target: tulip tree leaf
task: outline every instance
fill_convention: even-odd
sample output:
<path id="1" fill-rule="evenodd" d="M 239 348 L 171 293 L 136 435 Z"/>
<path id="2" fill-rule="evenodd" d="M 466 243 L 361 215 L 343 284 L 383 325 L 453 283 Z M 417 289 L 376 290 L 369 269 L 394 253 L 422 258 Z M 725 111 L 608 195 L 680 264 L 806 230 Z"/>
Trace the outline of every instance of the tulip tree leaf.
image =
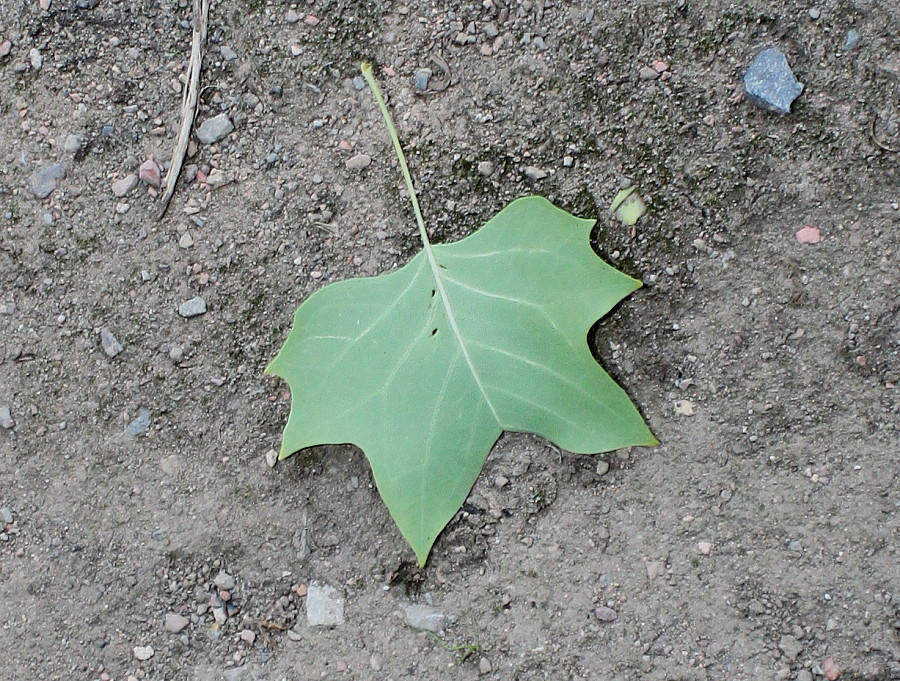
<path id="1" fill-rule="evenodd" d="M 438 534 L 458 511 L 473 485 L 489 452 L 503 430 L 539 434 L 572 453 L 595 453 L 633 445 L 654 445 L 656 441 L 627 395 L 596 362 L 586 341 L 590 326 L 641 284 L 604 263 L 591 249 L 589 237 L 593 221 L 575 218 L 539 196 L 515 200 L 473 234 L 458 242 L 433 246 L 424 240 L 423 250 L 401 269 L 376 277 L 347 280 L 321 288 L 300 305 L 286 343 L 266 371 L 284 378 L 291 388 L 292 404 L 279 459 L 313 445 L 351 443 L 365 451 L 380 495 L 422 566 Z"/>

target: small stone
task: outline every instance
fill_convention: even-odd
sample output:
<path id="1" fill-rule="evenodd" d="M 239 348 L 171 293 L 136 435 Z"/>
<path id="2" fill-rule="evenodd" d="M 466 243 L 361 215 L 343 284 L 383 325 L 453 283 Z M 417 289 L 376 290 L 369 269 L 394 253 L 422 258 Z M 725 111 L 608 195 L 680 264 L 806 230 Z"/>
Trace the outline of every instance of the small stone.
<path id="1" fill-rule="evenodd" d="M 185 232 L 179 239 L 179 247 L 186 249 L 192 247 L 194 244 L 194 240 L 189 232 Z"/>
<path id="2" fill-rule="evenodd" d="M 33 48 L 29 50 L 29 59 L 32 67 L 35 71 L 39 71 L 42 68 L 43 60 L 41 53 L 37 48 Z"/>
<path id="3" fill-rule="evenodd" d="M 1 42 L 0 43 L 0 59 L 9 55 L 11 51 L 12 45 L 11 41 L 7 39 Z"/>
<path id="4" fill-rule="evenodd" d="M 248 670 L 248 666 L 242 666 L 240 667 L 235 667 L 229 668 L 222 672 L 223 681 L 242 681 L 245 675 Z"/>
<path id="5" fill-rule="evenodd" d="M 443 630 L 449 622 L 448 616 L 441 611 L 428 605 L 412 604 L 404 606 L 404 611 L 406 623 L 415 629 L 437 633 Z"/>
<path id="6" fill-rule="evenodd" d="M 814 8 L 810 8 L 808 11 L 809 18 L 815 21 L 819 19 L 821 15 L 820 9 Z"/>
<path id="7" fill-rule="evenodd" d="M 238 55 L 233 49 L 228 46 L 220 46 L 220 53 L 223 59 L 227 61 L 232 61 L 238 59 Z"/>
<path id="8" fill-rule="evenodd" d="M 595 615 L 598 620 L 602 622 L 612 622 L 616 620 L 618 616 L 617 612 L 611 608 L 603 606 L 596 610 Z"/>
<path id="9" fill-rule="evenodd" d="M 712 543 L 705 541 L 698 542 L 698 551 L 703 555 L 709 555 L 711 551 L 712 547 Z"/>
<path id="10" fill-rule="evenodd" d="M 217 168 L 213 168 L 207 176 L 206 183 L 210 188 L 215 189 L 220 187 L 228 183 L 229 179 L 224 172 Z"/>
<path id="11" fill-rule="evenodd" d="M 9 303 L 11 304 L 4 304 L 0 305 L 0 315 L 9 316 L 15 314 L 16 308 L 15 304 Z"/>
<path id="12" fill-rule="evenodd" d="M 642 66 L 639 71 L 639 79 L 644 80 L 650 81 L 658 79 L 660 77 L 660 73 L 650 66 Z"/>
<path id="13" fill-rule="evenodd" d="M 804 86 L 797 81 L 787 62 L 786 56 L 777 49 L 769 48 L 760 52 L 750 64 L 743 77 L 744 90 L 748 98 L 755 104 L 767 110 L 782 114 L 789 114 L 792 102 L 803 92 Z"/>
<path id="14" fill-rule="evenodd" d="M 661 561 L 650 561 L 646 563 L 646 568 L 648 579 L 652 581 L 665 574 L 665 564 Z"/>
<path id="15" fill-rule="evenodd" d="M 287 11 L 285 17 L 285 21 L 292 24 L 300 21 L 301 17 L 295 10 L 291 9 Z"/>
<path id="16" fill-rule="evenodd" d="M 345 162 L 345 166 L 347 170 L 360 170 L 369 166 L 373 160 L 368 154 L 357 154 Z"/>
<path id="17" fill-rule="evenodd" d="M 248 629 L 243 629 L 240 634 L 240 639 L 246 643 L 252 646 L 255 641 L 256 635 L 252 630 Z"/>
<path id="18" fill-rule="evenodd" d="M 189 618 L 176 613 L 168 613 L 165 615 L 164 626 L 167 632 L 178 634 L 188 626 L 190 622 Z"/>
<path id="19" fill-rule="evenodd" d="M 82 149 L 84 139 L 79 135 L 71 134 L 66 137 L 63 145 L 64 149 L 67 153 L 76 153 Z"/>
<path id="20" fill-rule="evenodd" d="M 230 591 L 234 589 L 236 585 L 236 581 L 234 577 L 225 571 L 220 571 L 214 579 L 214 584 L 218 590 L 223 590 Z"/>
<path id="21" fill-rule="evenodd" d="M 272 468 L 277 464 L 278 458 L 278 453 L 275 449 L 271 449 L 266 452 L 265 457 L 267 465 Z"/>
<path id="22" fill-rule="evenodd" d="M 687 416 L 692 416 L 694 413 L 694 406 L 692 402 L 688 400 L 675 400 L 673 405 L 675 413 L 678 415 Z"/>
<path id="23" fill-rule="evenodd" d="M 130 422 L 125 429 L 127 434 L 134 435 L 138 435 L 144 433 L 149 428 L 150 422 L 150 413 L 148 409 L 143 407 L 138 410 L 138 416 Z"/>
<path id="24" fill-rule="evenodd" d="M 205 301 L 201 296 L 197 296 L 182 303 L 179 307 L 178 311 L 181 316 L 185 318 L 190 318 L 205 314 L 207 310 Z"/>
<path id="25" fill-rule="evenodd" d="M 789 635 L 782 636 L 778 645 L 779 650 L 791 661 L 796 660 L 802 652 L 803 648 L 802 644 L 794 637 Z"/>
<path id="26" fill-rule="evenodd" d="M 604 459 L 599 459 L 596 465 L 595 471 L 598 476 L 603 476 L 607 474 L 610 468 L 610 462 Z"/>
<path id="27" fill-rule="evenodd" d="M 423 68 L 416 71 L 414 75 L 414 80 L 416 90 L 423 92 L 428 90 L 428 83 L 433 73 L 431 69 Z"/>
<path id="28" fill-rule="evenodd" d="M 813 681 L 814 677 L 810 671 L 806 669 L 802 669 L 796 674 L 795 681 Z"/>
<path id="29" fill-rule="evenodd" d="M 318 25 L 320 21 L 317 17 L 311 14 L 307 14 L 304 18 L 304 22 L 309 26 L 314 27 Z"/>
<path id="30" fill-rule="evenodd" d="M 150 646 L 140 646 L 133 648 L 133 653 L 136 658 L 141 661 L 146 661 L 153 657 L 155 653 L 154 649 Z"/>
<path id="31" fill-rule="evenodd" d="M 492 672 L 493 669 L 490 660 L 486 657 L 481 657 L 479 664 L 479 675 L 486 675 Z"/>
<path id="32" fill-rule="evenodd" d="M 311 582 L 308 586 L 306 600 L 307 623 L 308 627 L 325 626 L 337 626 L 344 623 L 344 599 L 334 587 L 316 582 Z"/>
<path id="33" fill-rule="evenodd" d="M 66 178 L 66 167 L 61 163 L 54 163 L 43 168 L 31 175 L 28 181 L 28 189 L 36 198 L 43 199 L 47 197 L 57 188 L 59 180 Z"/>
<path id="34" fill-rule="evenodd" d="M 840 669 L 834 658 L 828 657 L 822 662 L 821 667 L 824 674 L 828 681 L 836 681 L 840 676 Z"/>
<path id="35" fill-rule="evenodd" d="M 488 178 L 494 171 L 494 166 L 492 162 L 488 161 L 482 161 L 478 163 L 477 168 L 478 173 Z"/>
<path id="36" fill-rule="evenodd" d="M 795 237 L 798 243 L 803 244 L 818 244 L 821 240 L 821 234 L 819 229 L 813 226 L 806 226 L 795 232 Z"/>
<path id="37" fill-rule="evenodd" d="M 168 356 L 172 362 L 176 364 L 180 364 L 184 359 L 184 349 L 180 346 L 174 344 L 169 350 Z"/>
<path id="38" fill-rule="evenodd" d="M 13 515 L 11 510 L 7 507 L 2 507 L 0 510 L 0 525 L 7 525 L 13 523 Z"/>
<path id="39" fill-rule="evenodd" d="M 524 169 L 524 174 L 529 178 L 536 181 L 542 180 L 548 176 L 547 172 L 539 168 L 533 166 L 529 166 Z"/>
<path id="40" fill-rule="evenodd" d="M 161 187 L 161 179 L 160 170 L 154 159 L 151 158 L 144 161 L 139 168 L 139 179 L 143 182 L 157 188 Z"/>
<path id="41" fill-rule="evenodd" d="M 851 29 L 847 31 L 844 42 L 842 48 L 844 52 L 848 52 L 852 50 L 859 43 L 861 36 L 857 31 Z"/>
<path id="42" fill-rule="evenodd" d="M 15 422 L 11 415 L 10 409 L 8 405 L 0 405 L 0 427 L 7 430 L 11 429 L 15 426 Z"/>
<path id="43" fill-rule="evenodd" d="M 115 196 L 121 198 L 127 195 L 138 183 L 138 176 L 132 173 L 112 183 L 112 190 Z"/>
<path id="44" fill-rule="evenodd" d="M 234 126 L 227 114 L 223 113 L 206 120 L 201 124 L 197 130 L 197 137 L 202 144 L 213 144 L 223 139 L 234 130 Z"/>
<path id="45" fill-rule="evenodd" d="M 370 658 L 369 663 L 372 670 L 377 672 L 382 670 L 382 665 L 378 656 L 373 654 Z"/>
<path id="46" fill-rule="evenodd" d="M 109 329 L 103 328 L 100 333 L 100 338 L 102 347 L 107 356 L 111 358 L 115 357 L 123 351 L 123 347 L 112 332 Z"/>
<path id="47" fill-rule="evenodd" d="M 365 79 L 361 76 L 355 76 L 352 80 L 352 85 L 354 89 L 359 91 L 365 89 L 366 85 Z"/>

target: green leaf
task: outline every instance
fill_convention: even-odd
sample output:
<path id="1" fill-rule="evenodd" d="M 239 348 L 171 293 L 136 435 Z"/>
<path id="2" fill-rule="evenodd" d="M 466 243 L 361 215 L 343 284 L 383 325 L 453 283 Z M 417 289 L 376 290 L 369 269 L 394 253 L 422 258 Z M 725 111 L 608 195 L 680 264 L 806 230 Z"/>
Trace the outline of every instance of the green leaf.
<path id="1" fill-rule="evenodd" d="M 453 244 L 431 246 L 398 136 L 369 64 L 361 67 L 384 117 L 410 197 L 424 249 L 399 271 L 373 278 L 348 280 L 314 292 L 297 310 L 291 334 L 267 370 L 284 378 L 292 389 L 292 406 L 279 458 L 316 444 L 353 443 L 367 454 L 380 495 L 423 566 L 435 540 L 468 495 L 494 442 L 504 430 L 536 433 L 575 453 L 599 452 L 632 445 L 653 445 L 657 442 L 622 389 L 597 365 L 587 345 L 586 334 L 595 321 L 641 284 L 601 262 L 588 244 L 593 221 L 577 219 L 537 196 L 514 201 L 473 235 Z"/>
<path id="2" fill-rule="evenodd" d="M 589 246 L 592 221 L 576 219 L 538 196 L 516 200 L 476 232 L 459 242 L 431 247 L 434 266 L 424 250 L 399 270 L 379 277 L 349 280 L 327 286 L 310 296 L 298 309 L 286 344 L 267 370 L 286 379 L 292 391 L 292 411 L 282 439 L 281 459 L 302 448 L 325 443 L 353 443 L 366 452 L 380 493 L 397 525 L 423 565 L 436 537 L 465 500 L 494 442 L 504 430 L 536 433 L 574 453 L 593 453 L 634 445 L 654 445 L 656 441 L 625 393 L 594 360 L 585 338 L 591 325 L 641 284 L 604 263 Z"/>

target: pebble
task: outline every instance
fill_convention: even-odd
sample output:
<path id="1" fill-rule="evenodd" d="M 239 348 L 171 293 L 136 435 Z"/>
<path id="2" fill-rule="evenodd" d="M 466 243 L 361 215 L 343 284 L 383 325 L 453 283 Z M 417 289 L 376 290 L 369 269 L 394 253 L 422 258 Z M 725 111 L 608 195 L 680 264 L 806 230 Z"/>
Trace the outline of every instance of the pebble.
<path id="1" fill-rule="evenodd" d="M 123 351 L 123 347 L 112 332 L 109 329 L 103 328 L 100 333 L 100 338 L 102 347 L 107 356 L 111 358 L 115 357 Z"/>
<path id="2" fill-rule="evenodd" d="M 57 188 L 59 180 L 66 178 L 66 167 L 61 163 L 54 163 L 43 168 L 31 175 L 28 181 L 28 190 L 37 198 L 42 199 L 47 197 Z"/>
<path id="3" fill-rule="evenodd" d="M 699 552 L 703 555 L 710 555 L 712 548 L 712 543 L 704 541 L 700 541 L 698 544 L 698 548 Z"/>
<path id="4" fill-rule="evenodd" d="M 665 573 L 665 564 L 661 561 L 649 561 L 646 565 L 647 576 L 650 581 L 654 580 L 664 575 Z"/>
<path id="5" fill-rule="evenodd" d="M 775 48 L 769 48 L 760 52 L 749 65 L 743 77 L 744 90 L 748 98 L 755 104 L 767 110 L 782 114 L 789 114 L 792 102 L 803 92 L 804 86 L 796 80 L 784 54 Z"/>
<path id="6" fill-rule="evenodd" d="M 9 303 L 11 304 L 4 304 L 0 305 L 0 315 L 9 316 L 15 314 L 16 308 L 15 304 Z"/>
<path id="7" fill-rule="evenodd" d="M 610 467 L 609 461 L 603 459 L 599 459 L 596 465 L 595 471 L 597 475 L 602 476 L 606 475 L 609 471 Z"/>
<path id="8" fill-rule="evenodd" d="M 201 296 L 197 296 L 184 302 L 179 306 L 178 311 L 181 316 L 185 318 L 190 318 L 205 314 L 207 310 L 205 301 Z"/>
<path id="9" fill-rule="evenodd" d="M 344 623 L 344 599 L 334 587 L 316 582 L 311 582 L 308 586 L 306 600 L 307 625 L 311 627 L 322 626 L 337 626 Z"/>
<path id="10" fill-rule="evenodd" d="M 64 141 L 64 150 L 68 153 L 76 153 L 81 150 L 84 140 L 80 135 L 74 134 L 69 134 Z"/>
<path id="11" fill-rule="evenodd" d="M 366 83 L 365 79 L 361 76 L 355 76 L 352 80 L 352 85 L 354 89 L 359 91 L 364 89 L 366 87 Z"/>
<path id="12" fill-rule="evenodd" d="M 347 170 L 360 170 L 369 166 L 373 160 L 368 154 L 357 154 L 345 162 L 345 166 Z"/>
<path id="13" fill-rule="evenodd" d="M 161 185 L 161 179 L 160 170 L 154 159 L 150 158 L 143 162 L 139 169 L 139 179 L 144 182 L 154 187 L 159 188 Z"/>
<path id="14" fill-rule="evenodd" d="M 694 413 L 694 406 L 692 402 L 688 400 L 674 400 L 674 410 L 677 415 L 688 416 L 692 416 Z"/>
<path id="15" fill-rule="evenodd" d="M 275 449 L 271 449 L 266 452 L 265 457 L 268 467 L 273 468 L 277 464 L 278 458 L 278 453 Z"/>
<path id="16" fill-rule="evenodd" d="M 285 21 L 292 24 L 300 21 L 301 17 L 295 10 L 291 9 L 286 12 Z"/>
<path id="17" fill-rule="evenodd" d="M 660 72 L 659 72 L 650 66 L 643 66 L 639 71 L 639 78 L 642 80 L 657 80 L 660 76 Z"/>
<path id="18" fill-rule="evenodd" d="M 482 175 L 486 177 L 490 176 L 494 171 L 494 166 L 492 162 L 488 161 L 480 161 L 477 166 L 477 171 Z"/>
<path id="19" fill-rule="evenodd" d="M 822 662 L 821 667 L 824 674 L 828 681 L 836 681 L 840 676 L 840 669 L 834 658 L 828 657 Z"/>
<path id="20" fill-rule="evenodd" d="M 533 166 L 529 166 L 524 169 L 524 174 L 529 178 L 536 181 L 541 180 L 547 177 L 548 173 L 541 169 Z"/>
<path id="21" fill-rule="evenodd" d="M 234 126 L 227 114 L 223 113 L 204 121 L 197 130 L 197 137 L 202 144 L 213 144 L 223 139 L 234 130 Z"/>
<path id="22" fill-rule="evenodd" d="M 797 674 L 794 681 L 813 681 L 813 676 L 811 672 L 806 669 L 801 669 Z"/>
<path id="23" fill-rule="evenodd" d="M 492 672 L 493 669 L 490 660 L 486 657 L 481 657 L 479 664 L 479 671 L 480 675 L 486 675 Z"/>
<path id="24" fill-rule="evenodd" d="M 115 196 L 121 198 L 127 195 L 138 183 L 138 176 L 132 173 L 112 183 L 112 190 Z"/>
<path id="25" fill-rule="evenodd" d="M 428 605 L 412 604 L 404 606 L 404 612 L 406 623 L 415 629 L 437 633 L 443 630 L 449 622 L 449 617 L 441 611 Z"/>
<path id="26" fill-rule="evenodd" d="M 220 46 L 220 53 L 223 59 L 228 61 L 232 61 L 238 59 L 238 55 L 233 49 L 228 46 Z"/>
<path id="27" fill-rule="evenodd" d="M 12 417 L 9 406 L 5 405 L 0 405 L 0 428 L 7 429 L 7 430 L 11 429 L 15 426 L 15 422 Z"/>
<path id="28" fill-rule="evenodd" d="M 5 525 L 11 524 L 13 521 L 13 515 L 11 510 L 7 507 L 2 507 L 0 510 L 0 524 Z"/>
<path id="29" fill-rule="evenodd" d="M 146 661 L 153 657 L 155 653 L 154 649 L 150 646 L 140 646 L 133 648 L 133 653 L 136 658 L 141 661 Z"/>
<path id="30" fill-rule="evenodd" d="M 821 240 L 821 234 L 819 229 L 813 226 L 807 226 L 802 228 L 795 233 L 795 237 L 798 243 L 803 244 L 818 244 Z"/>
<path id="31" fill-rule="evenodd" d="M 29 50 L 29 59 L 32 67 L 35 71 L 39 71 L 42 67 L 43 63 L 43 59 L 40 52 L 37 48 L 33 48 Z"/>
<path id="32" fill-rule="evenodd" d="M 420 91 L 425 92 L 428 88 L 428 83 L 433 73 L 431 69 L 424 68 L 416 70 L 414 77 L 415 88 Z"/>
<path id="33" fill-rule="evenodd" d="M 611 608 L 603 606 L 596 610 L 595 615 L 598 620 L 602 622 L 612 622 L 616 620 L 618 616 L 617 612 Z"/>
<path id="34" fill-rule="evenodd" d="M 128 424 L 125 429 L 128 434 L 133 435 L 138 435 L 144 433 L 149 428 L 150 422 L 150 413 L 148 409 L 143 407 L 139 409 L 137 417 Z"/>
<path id="35" fill-rule="evenodd" d="M 11 41 L 7 39 L 1 42 L 0 43 L 0 59 L 9 55 L 11 51 L 12 45 Z"/>
<path id="36" fill-rule="evenodd" d="M 194 241 L 192 237 L 189 232 L 185 232 L 179 239 L 179 246 L 184 249 L 190 248 L 194 245 Z"/>
<path id="37" fill-rule="evenodd" d="M 778 645 L 779 650 L 790 660 L 796 660 L 803 650 L 803 646 L 794 636 L 789 635 L 782 636 Z"/>
<path id="38" fill-rule="evenodd" d="M 850 29 L 846 34 L 842 49 L 845 53 L 851 50 L 859 43 L 861 36 L 857 31 Z"/>
<path id="39" fill-rule="evenodd" d="M 187 617 L 174 613 L 167 613 L 165 616 L 164 626 L 166 630 L 172 633 L 179 633 L 185 629 L 189 625 L 190 621 Z"/>
<path id="40" fill-rule="evenodd" d="M 232 591 L 236 585 L 236 581 L 234 577 L 225 571 L 220 571 L 214 579 L 214 584 L 218 590 Z"/>
<path id="41" fill-rule="evenodd" d="M 810 8 L 808 11 L 809 18 L 815 21 L 819 19 L 821 15 L 820 9 L 814 8 Z"/>
<path id="42" fill-rule="evenodd" d="M 248 629 L 243 629 L 240 634 L 240 639 L 246 643 L 252 646 L 255 641 L 256 635 L 252 630 Z"/>
<path id="43" fill-rule="evenodd" d="M 228 183 L 229 179 L 227 175 L 218 168 L 213 168 L 207 176 L 206 182 L 207 186 L 213 189 L 218 188 Z"/>

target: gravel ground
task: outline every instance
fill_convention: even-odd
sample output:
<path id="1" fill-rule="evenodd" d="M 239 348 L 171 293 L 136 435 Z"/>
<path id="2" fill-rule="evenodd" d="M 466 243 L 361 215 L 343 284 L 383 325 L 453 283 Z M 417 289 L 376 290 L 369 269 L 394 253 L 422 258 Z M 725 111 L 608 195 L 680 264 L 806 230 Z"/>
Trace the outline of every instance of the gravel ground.
<path id="1" fill-rule="evenodd" d="M 155 219 L 177 129 L 191 33 L 189 1 L 0 0 L 0 676 L 5 679 L 185 679 L 237 681 L 353 677 L 368 679 L 900 679 L 900 570 L 898 566 L 900 317 L 900 11 L 896 2 L 612 3 L 486 0 L 478 4 L 223 1 L 213 5 L 195 138 L 168 215 Z M 363 453 L 351 446 L 314 448 L 270 468 L 290 404 L 285 384 L 261 373 L 286 336 L 295 306 L 327 282 L 392 271 L 418 251 L 417 234 L 381 117 L 358 74 L 361 59 L 371 59 L 391 104 L 434 242 L 462 239 L 516 197 L 538 192 L 578 216 L 596 218 L 595 248 L 607 261 L 646 283 L 590 332 L 598 358 L 637 402 L 662 445 L 596 457 L 571 455 L 534 436 L 508 433 L 497 443 L 471 495 L 420 571 L 378 497 Z M 781 49 L 804 90 L 786 116 L 765 111 L 742 96 L 742 72 L 764 47 Z M 615 193 L 634 182 L 649 209 L 633 230 L 619 225 L 606 211 Z"/>

